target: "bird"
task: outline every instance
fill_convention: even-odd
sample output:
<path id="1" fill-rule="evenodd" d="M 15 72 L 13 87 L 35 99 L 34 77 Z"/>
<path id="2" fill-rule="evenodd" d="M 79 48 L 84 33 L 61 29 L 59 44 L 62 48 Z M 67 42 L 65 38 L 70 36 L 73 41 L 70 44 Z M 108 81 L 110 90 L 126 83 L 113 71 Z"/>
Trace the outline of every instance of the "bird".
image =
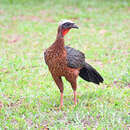
<path id="1" fill-rule="evenodd" d="M 64 78 L 70 83 L 73 90 L 74 98 L 74 104 L 76 107 L 77 101 L 77 91 L 76 93 L 77 87 L 77 79 L 79 75 L 82 79 L 83 79 L 89 82 L 92 82 L 99 85 L 101 82 L 102 84 L 104 80 L 102 76 L 97 72 L 95 68 L 94 68 L 89 64 L 85 61 L 85 55 L 84 53 L 69 46 L 65 46 L 64 36 L 72 29 L 79 29 L 79 28 L 73 21 L 69 20 L 62 20 L 59 24 L 58 28 L 57 33 L 56 39 L 52 45 L 44 51 L 44 59 L 53 78 L 60 91 L 60 110 L 63 106 L 63 93 L 64 89 L 62 79 L 62 77 L 66 77 Z"/>

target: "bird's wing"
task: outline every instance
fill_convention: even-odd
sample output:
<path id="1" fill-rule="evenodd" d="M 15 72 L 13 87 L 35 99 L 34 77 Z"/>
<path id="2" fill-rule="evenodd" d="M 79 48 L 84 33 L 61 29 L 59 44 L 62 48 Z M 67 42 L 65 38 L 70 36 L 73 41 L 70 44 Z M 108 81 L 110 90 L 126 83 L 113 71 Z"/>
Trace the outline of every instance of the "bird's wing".
<path id="1" fill-rule="evenodd" d="M 72 68 L 82 68 L 85 64 L 85 55 L 81 52 L 73 48 L 66 46 L 65 47 L 65 48 L 67 52 L 67 65 Z"/>

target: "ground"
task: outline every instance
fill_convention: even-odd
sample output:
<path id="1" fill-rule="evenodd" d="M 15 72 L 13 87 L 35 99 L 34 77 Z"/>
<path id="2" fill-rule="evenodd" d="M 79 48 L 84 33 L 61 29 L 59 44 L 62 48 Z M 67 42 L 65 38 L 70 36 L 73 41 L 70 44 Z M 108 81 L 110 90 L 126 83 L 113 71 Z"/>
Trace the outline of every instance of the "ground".
<path id="1" fill-rule="evenodd" d="M 102 129 L 129 129 L 130 120 L 129 97 L 130 93 L 129 89 L 130 85 L 130 70 L 129 65 L 130 58 L 129 54 L 130 48 L 129 49 L 130 37 L 130 2 L 127 0 L 81 0 L 54 0 L 49 2 L 44 0 L 36 0 L 38 1 L 30 0 L 27 1 L 23 0 L 1 0 L 0 3 L 0 129 L 41 129 L 47 127 L 53 129 L 80 129 L 87 128 L 88 130 L 95 129 L 101 130 Z M 101 74 L 104 78 L 104 83 L 99 86 L 87 82 L 78 77 L 78 87 L 77 91 L 78 97 L 78 105 L 74 108 L 73 97 L 73 92 L 68 82 L 64 78 L 64 106 L 62 110 L 59 110 L 60 94 L 58 89 L 53 80 L 43 59 L 43 51 L 52 44 L 56 37 L 56 34 L 58 23 L 62 19 L 69 19 L 74 21 L 81 28 L 78 30 L 71 30 L 65 38 L 66 44 L 80 50 L 85 53 L 87 62 L 94 66 Z"/>

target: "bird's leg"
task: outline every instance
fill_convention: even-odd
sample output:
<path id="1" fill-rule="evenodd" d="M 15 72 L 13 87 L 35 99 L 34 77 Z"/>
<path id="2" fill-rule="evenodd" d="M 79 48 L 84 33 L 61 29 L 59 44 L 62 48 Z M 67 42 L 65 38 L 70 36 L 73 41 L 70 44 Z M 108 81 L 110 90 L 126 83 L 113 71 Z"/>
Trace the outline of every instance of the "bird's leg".
<path id="1" fill-rule="evenodd" d="M 76 90 L 74 90 L 74 103 L 75 107 L 77 103 L 77 97 L 76 99 L 77 95 Z"/>
<path id="2" fill-rule="evenodd" d="M 54 77 L 53 77 L 55 81 L 55 82 L 60 90 L 61 95 L 60 96 L 60 110 L 62 108 L 63 104 L 63 83 L 61 77 L 56 77 L 58 78 Z"/>
<path id="3" fill-rule="evenodd" d="M 72 90 L 73 88 L 74 98 L 74 105 L 76 106 L 77 103 L 76 98 L 77 94 L 76 91 L 77 87 L 76 80 L 73 81 L 75 82 L 71 82 Z"/>
<path id="4" fill-rule="evenodd" d="M 60 99 L 60 110 L 62 108 L 63 104 L 63 92 L 61 92 Z"/>

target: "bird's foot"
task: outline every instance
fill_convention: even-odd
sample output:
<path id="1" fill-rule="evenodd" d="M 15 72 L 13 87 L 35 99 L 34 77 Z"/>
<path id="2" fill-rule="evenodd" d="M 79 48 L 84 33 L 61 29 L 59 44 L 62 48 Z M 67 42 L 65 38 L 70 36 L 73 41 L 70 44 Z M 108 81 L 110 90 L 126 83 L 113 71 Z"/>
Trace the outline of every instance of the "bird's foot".
<path id="1" fill-rule="evenodd" d="M 63 107 L 63 105 L 60 105 L 59 108 L 61 111 Z"/>
<path id="2" fill-rule="evenodd" d="M 78 106 L 77 105 L 77 102 L 74 102 L 74 107 Z"/>

